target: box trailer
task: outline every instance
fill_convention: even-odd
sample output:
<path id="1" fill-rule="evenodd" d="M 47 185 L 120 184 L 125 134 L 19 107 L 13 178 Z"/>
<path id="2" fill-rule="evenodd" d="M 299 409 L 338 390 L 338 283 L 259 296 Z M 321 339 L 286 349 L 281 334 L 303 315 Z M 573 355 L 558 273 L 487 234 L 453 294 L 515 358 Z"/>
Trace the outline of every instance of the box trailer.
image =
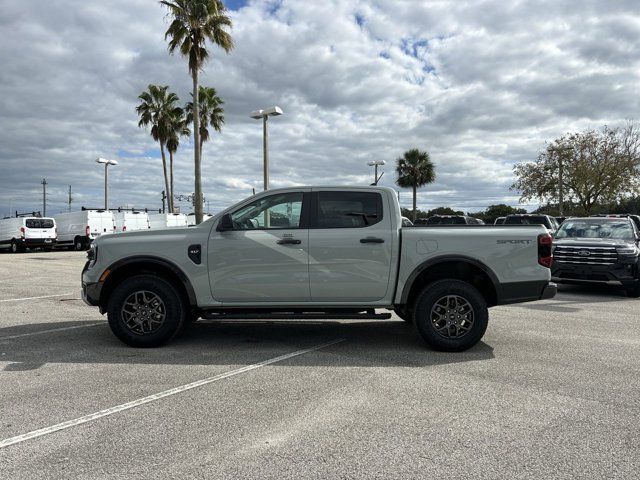
<path id="1" fill-rule="evenodd" d="M 196 225 L 195 218 L 195 213 L 193 212 L 188 214 L 187 215 L 187 224 L 188 226 L 192 226 Z M 203 214 L 203 222 L 207 220 L 213 216 L 208 214 Z"/>
<path id="2" fill-rule="evenodd" d="M 0 248 L 7 249 L 14 253 L 23 252 L 28 248 L 42 248 L 49 251 L 56 243 L 56 224 L 54 218 L 34 216 L 21 216 L 17 215 L 16 217 L 8 217 L 0 220 Z"/>
<path id="3" fill-rule="evenodd" d="M 145 211 L 114 211 L 113 213 L 116 227 L 115 231 L 119 233 L 124 232 L 140 230 L 148 230 L 150 227 L 148 213 Z"/>
<path id="4" fill-rule="evenodd" d="M 67 246 L 76 250 L 82 250 L 87 249 L 93 240 L 101 235 L 113 233 L 115 230 L 115 224 L 113 214 L 109 210 L 89 209 L 83 209 L 82 211 L 66 213 L 62 213 L 54 216 L 58 231 L 58 246 Z"/>
<path id="5" fill-rule="evenodd" d="M 151 213 L 148 214 L 150 229 L 159 229 L 179 227 L 187 227 L 187 215 L 180 213 Z"/>

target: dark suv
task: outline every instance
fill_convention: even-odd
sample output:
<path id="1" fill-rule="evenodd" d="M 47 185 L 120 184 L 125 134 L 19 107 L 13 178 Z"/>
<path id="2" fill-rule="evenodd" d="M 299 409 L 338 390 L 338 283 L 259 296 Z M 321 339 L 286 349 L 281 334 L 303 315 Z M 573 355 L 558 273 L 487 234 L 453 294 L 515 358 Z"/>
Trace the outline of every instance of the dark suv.
<path id="1" fill-rule="evenodd" d="M 513 214 L 507 216 L 504 222 L 505 225 L 528 225 L 532 224 L 536 225 L 541 224 L 552 232 L 555 232 L 559 226 L 555 218 L 548 215 L 536 214 Z"/>
<path id="2" fill-rule="evenodd" d="M 568 218 L 555 234 L 554 245 L 554 261 L 552 267 L 552 280 L 558 283 L 589 283 L 614 285 L 625 289 L 628 295 L 634 297 L 640 297 L 640 287 L 639 254 L 640 232 L 633 221 L 626 217 L 619 218 L 603 217 L 591 217 L 587 218 Z"/>
<path id="3" fill-rule="evenodd" d="M 640 215 L 630 214 L 594 214 L 596 215 L 591 215 L 591 217 L 598 217 L 603 218 L 601 217 L 612 218 L 627 218 L 631 219 L 639 230 L 640 230 Z"/>

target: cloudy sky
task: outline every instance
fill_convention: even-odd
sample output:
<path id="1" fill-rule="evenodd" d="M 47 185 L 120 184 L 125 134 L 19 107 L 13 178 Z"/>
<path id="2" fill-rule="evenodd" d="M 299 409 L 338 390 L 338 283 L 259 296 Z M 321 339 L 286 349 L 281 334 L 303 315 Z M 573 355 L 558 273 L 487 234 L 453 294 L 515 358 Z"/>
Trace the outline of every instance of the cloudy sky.
<path id="1" fill-rule="evenodd" d="M 428 151 L 437 168 L 437 182 L 420 190 L 418 204 L 424 209 L 447 204 L 471 212 L 495 203 L 517 204 L 519 198 L 509 191 L 513 163 L 533 159 L 546 141 L 568 131 L 607 124 L 613 127 L 638 116 L 640 101 L 640 13 L 634 0 L 569 1 L 351 0 L 236 0 L 227 2 L 234 25 L 232 32 L 237 47 L 228 55 L 215 50 L 202 75 L 202 84 L 215 87 L 225 102 L 226 126 L 205 145 L 203 156 L 204 191 L 211 210 L 216 211 L 262 188 L 261 127 L 247 113 L 257 108 L 278 104 L 286 113 L 270 122 L 272 187 L 306 184 L 370 184 L 372 176 L 367 160 L 387 160 L 381 185 L 394 185 L 393 160 L 413 146 Z M 48 213 L 65 211 L 68 185 L 73 185 L 74 207 L 102 205 L 102 170 L 93 160 L 99 156 L 117 159 L 121 164 L 110 170 L 111 204 L 159 208 L 163 181 L 159 150 L 147 131 L 137 128 L 136 99 L 149 83 L 168 85 L 185 101 L 189 98 L 190 80 L 183 57 L 168 55 L 164 35 L 168 22 L 165 11 L 155 0 L 46 0 L 2 1 L 0 12 L 0 213 L 42 208 L 41 179 L 48 179 Z M 193 192 L 193 147 L 186 142 L 178 153 L 176 168 L 176 194 Z M 402 204 L 410 206 L 410 191 L 401 193 Z"/>

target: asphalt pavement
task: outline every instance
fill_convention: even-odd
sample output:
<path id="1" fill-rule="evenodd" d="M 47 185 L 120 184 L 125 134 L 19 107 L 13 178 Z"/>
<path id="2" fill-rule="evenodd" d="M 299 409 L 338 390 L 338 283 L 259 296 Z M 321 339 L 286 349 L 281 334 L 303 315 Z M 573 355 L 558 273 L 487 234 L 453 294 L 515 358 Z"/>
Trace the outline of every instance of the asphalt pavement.
<path id="1" fill-rule="evenodd" d="M 441 353 L 428 350 L 413 331 L 413 327 L 398 319 L 375 321 L 198 322 L 165 348 L 136 350 L 120 343 L 109 331 L 105 318 L 80 300 L 79 285 L 84 252 L 30 252 L 16 255 L 0 254 L 0 479 L 239 478 L 280 479 L 319 478 L 575 479 L 638 478 L 640 451 L 640 300 L 628 298 L 614 289 L 563 287 L 553 300 L 490 309 L 490 324 L 482 343 L 464 353 Z"/>

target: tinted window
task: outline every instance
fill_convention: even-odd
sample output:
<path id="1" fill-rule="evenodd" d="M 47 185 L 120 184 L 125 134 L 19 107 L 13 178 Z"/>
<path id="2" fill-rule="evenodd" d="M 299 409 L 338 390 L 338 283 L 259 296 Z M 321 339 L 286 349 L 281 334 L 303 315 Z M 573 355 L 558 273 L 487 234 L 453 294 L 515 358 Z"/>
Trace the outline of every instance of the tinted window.
<path id="1" fill-rule="evenodd" d="M 466 224 L 465 218 L 460 216 L 454 216 L 446 217 L 434 216 L 427 219 L 427 224 L 434 225 L 443 225 L 462 224 Z"/>
<path id="2" fill-rule="evenodd" d="M 504 223 L 507 224 L 535 225 L 539 225 L 541 224 L 549 228 L 553 228 L 554 226 L 548 219 L 546 216 L 516 216 L 512 217 L 507 217 Z"/>
<path id="3" fill-rule="evenodd" d="M 25 224 L 26 228 L 54 228 L 54 222 L 52 219 L 42 218 L 30 218 L 25 220 Z"/>
<path id="4" fill-rule="evenodd" d="M 320 192 L 318 196 L 318 207 L 317 216 L 319 228 L 359 228 L 369 226 L 377 223 L 382 220 L 382 199 L 380 194 L 369 192 Z"/>
<path id="5" fill-rule="evenodd" d="M 231 214 L 234 228 L 239 230 L 258 229 L 274 229 L 299 228 L 302 210 L 303 192 L 294 192 L 292 193 L 283 193 L 264 197 L 249 204 L 232 213 Z"/>

